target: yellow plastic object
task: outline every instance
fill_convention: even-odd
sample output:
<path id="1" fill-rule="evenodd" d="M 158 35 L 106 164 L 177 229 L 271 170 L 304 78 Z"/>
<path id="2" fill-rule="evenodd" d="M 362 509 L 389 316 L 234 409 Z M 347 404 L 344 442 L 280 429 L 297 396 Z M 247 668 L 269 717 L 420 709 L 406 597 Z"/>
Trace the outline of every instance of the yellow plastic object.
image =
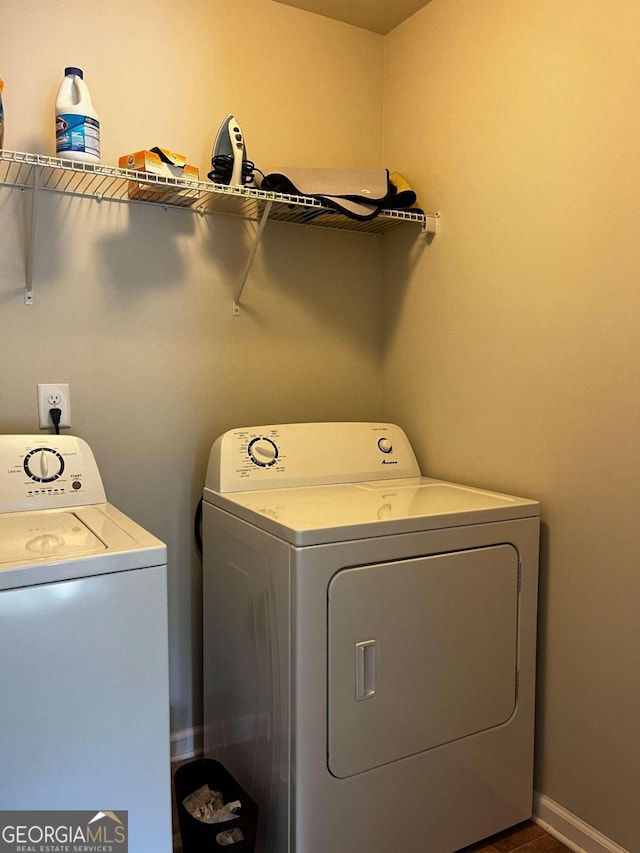
<path id="1" fill-rule="evenodd" d="M 409 207 L 416 204 L 417 197 L 415 191 L 413 190 L 404 176 L 397 172 L 390 172 L 390 182 L 396 189 L 396 195 L 394 198 L 394 206 L 401 207 Z"/>

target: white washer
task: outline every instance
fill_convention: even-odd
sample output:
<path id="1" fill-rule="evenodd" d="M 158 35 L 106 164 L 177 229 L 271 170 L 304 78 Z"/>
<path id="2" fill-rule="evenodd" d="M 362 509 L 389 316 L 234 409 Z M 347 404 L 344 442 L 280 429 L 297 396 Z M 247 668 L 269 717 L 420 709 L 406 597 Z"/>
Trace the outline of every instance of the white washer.
<path id="1" fill-rule="evenodd" d="M 270 853 L 449 853 L 531 816 L 539 512 L 537 502 L 422 477 L 406 435 L 392 424 L 332 423 L 261 426 L 231 430 L 213 444 L 204 494 L 204 685 L 205 755 L 218 758 L 258 802 L 262 812 L 258 849 Z"/>
<path id="2" fill-rule="evenodd" d="M 128 811 L 128 849 L 137 853 L 170 853 L 172 846 L 170 784 L 166 555 L 166 546 L 108 503 L 92 452 L 84 441 L 72 436 L 21 435 L 0 437 L 0 682 L 3 691 L 0 706 L 0 810 Z"/>

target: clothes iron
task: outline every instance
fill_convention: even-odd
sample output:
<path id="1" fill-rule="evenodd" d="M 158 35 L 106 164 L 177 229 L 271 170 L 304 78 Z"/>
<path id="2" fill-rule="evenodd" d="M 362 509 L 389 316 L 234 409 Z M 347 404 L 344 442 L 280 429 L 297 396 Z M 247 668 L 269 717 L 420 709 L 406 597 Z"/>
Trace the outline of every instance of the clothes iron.
<path id="1" fill-rule="evenodd" d="M 211 161 L 212 169 L 208 174 L 209 179 L 216 183 L 241 186 L 253 182 L 254 164 L 247 159 L 243 134 L 237 119 L 231 114 L 225 118 L 220 127 L 213 147 Z"/>

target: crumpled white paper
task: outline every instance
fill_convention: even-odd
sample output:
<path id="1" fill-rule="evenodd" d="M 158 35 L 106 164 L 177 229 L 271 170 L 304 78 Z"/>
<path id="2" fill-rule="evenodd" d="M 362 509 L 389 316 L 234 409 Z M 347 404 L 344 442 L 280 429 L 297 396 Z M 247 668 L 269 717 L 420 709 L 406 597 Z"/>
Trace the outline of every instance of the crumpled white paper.
<path id="1" fill-rule="evenodd" d="M 183 801 L 183 806 L 196 819 L 209 824 L 213 824 L 240 817 L 233 813 L 241 807 L 241 802 L 237 800 L 224 804 L 221 793 L 210 789 L 207 784 L 186 797 Z"/>
<path id="2" fill-rule="evenodd" d="M 235 828 L 218 833 L 216 837 L 216 842 L 221 846 L 228 846 L 244 840 L 244 836 L 241 830 L 237 826 Z"/>

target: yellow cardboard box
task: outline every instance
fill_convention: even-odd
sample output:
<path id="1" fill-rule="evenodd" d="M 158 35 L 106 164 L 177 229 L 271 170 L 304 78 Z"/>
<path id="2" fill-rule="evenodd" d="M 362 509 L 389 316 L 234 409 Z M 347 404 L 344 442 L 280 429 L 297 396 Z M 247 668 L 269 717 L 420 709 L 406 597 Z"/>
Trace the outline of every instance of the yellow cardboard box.
<path id="1" fill-rule="evenodd" d="M 157 147 L 150 150 L 144 150 L 121 156 L 119 160 L 119 167 L 127 169 L 147 173 L 161 178 L 166 177 L 176 178 L 185 181 L 197 181 L 199 177 L 199 171 L 197 167 L 187 163 L 185 155 Z M 159 201 L 175 204 L 189 204 L 200 196 L 196 190 L 173 187 L 162 187 L 144 182 L 130 181 L 128 189 L 129 198 L 137 198 L 148 201 Z"/>

